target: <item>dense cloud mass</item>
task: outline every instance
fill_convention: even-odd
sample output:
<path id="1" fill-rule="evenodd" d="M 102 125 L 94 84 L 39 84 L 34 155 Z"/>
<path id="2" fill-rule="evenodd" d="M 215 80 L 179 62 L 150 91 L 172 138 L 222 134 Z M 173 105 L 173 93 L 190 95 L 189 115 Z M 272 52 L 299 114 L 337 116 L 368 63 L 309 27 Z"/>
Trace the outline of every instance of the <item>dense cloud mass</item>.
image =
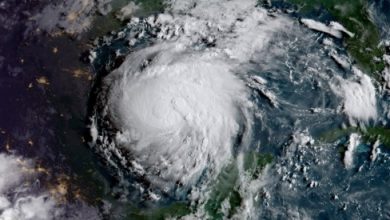
<path id="1" fill-rule="evenodd" d="M 43 30 L 54 34 L 63 30 L 65 32 L 69 34 L 73 34 L 77 35 L 89 29 L 93 21 L 95 15 L 99 13 L 103 15 L 107 15 L 112 9 L 111 4 L 112 0 L 73 0 L 69 1 L 54 2 L 46 5 L 42 10 L 37 13 L 30 19 L 33 23 L 32 27 L 37 27 Z"/>
<path id="2" fill-rule="evenodd" d="M 264 184 L 263 179 L 252 179 L 244 167 L 246 150 L 263 144 L 253 138 L 255 124 L 261 128 L 258 132 L 264 136 L 258 138 L 269 144 L 267 135 L 272 136 L 271 145 L 286 137 L 292 131 L 292 145 L 308 147 L 316 143 L 310 135 L 311 129 L 324 129 L 319 121 L 329 124 L 329 119 L 341 120 L 343 113 L 349 118 L 351 125 L 364 124 L 377 120 L 376 90 L 371 79 L 362 73 L 350 60 L 343 50 L 337 49 L 332 39 L 355 36 L 336 21 L 327 26 L 313 20 L 301 20 L 307 27 L 326 34 L 322 44 L 318 44 L 318 35 L 301 26 L 299 22 L 282 13 L 268 11 L 256 5 L 258 1 L 168 1 L 166 12 L 142 19 L 133 17 L 126 27 L 138 33 L 119 31 L 116 37 L 126 39 L 131 50 L 120 66 L 103 77 L 99 84 L 97 101 L 92 117 L 91 134 L 93 147 L 106 161 L 125 186 L 131 185 L 138 189 L 137 195 L 157 202 L 166 196 L 175 199 L 185 199 L 203 205 L 210 197 L 210 186 L 230 163 L 236 165 L 239 178 L 235 185 L 243 201 L 240 205 L 240 216 L 255 218 L 257 195 Z M 355 140 L 348 149 L 344 162 L 347 168 L 352 167 L 356 148 L 359 142 Z M 198 207 L 192 217 L 206 216 Z M 310 189 L 320 184 L 313 179 L 309 184 Z M 90 58 L 93 63 L 99 51 L 94 51 Z M 259 72 L 251 71 L 253 67 L 259 68 Z M 346 71 L 344 75 L 338 71 Z"/>
<path id="3" fill-rule="evenodd" d="M 182 2 L 171 2 L 171 14 L 162 14 L 147 19 L 148 25 L 159 29 L 157 36 L 162 40 L 157 41 L 155 46 L 140 50 L 128 56 L 125 62 L 120 67 L 105 78 L 103 88 L 107 88 L 106 109 L 102 115 L 108 114 L 114 126 L 118 131 L 114 139 L 116 147 L 130 154 L 131 158 L 120 156 L 122 161 L 130 160 L 129 164 L 133 172 L 149 180 L 151 184 L 160 190 L 168 192 L 177 184 L 189 187 L 195 186 L 201 176 L 213 179 L 237 152 L 236 148 L 242 148 L 249 144 L 254 106 L 250 99 L 250 88 L 246 86 L 247 76 L 239 71 L 239 66 L 248 63 L 250 58 L 265 47 L 270 38 L 281 28 L 290 24 L 288 20 L 282 17 L 273 18 L 263 9 L 255 7 L 256 1 L 245 1 L 240 3 L 233 1 L 224 3 L 218 1 L 214 2 L 199 2 L 195 8 L 189 8 Z M 93 137 L 98 138 L 96 127 L 92 126 Z M 107 144 L 102 150 L 108 154 L 111 145 Z M 182 10 L 188 10 L 189 15 L 181 15 Z M 118 150 L 110 150 L 115 155 L 120 154 Z M 206 49 L 205 44 L 216 44 Z"/>
<path id="4" fill-rule="evenodd" d="M 88 205 L 82 200 L 69 202 L 62 199 L 58 193 L 67 193 L 65 192 L 56 192 L 58 188 L 54 189 L 50 189 L 42 182 L 40 182 L 40 176 L 43 168 L 37 169 L 34 160 L 21 157 L 5 153 L 0 153 L 0 220 L 34 220 L 71 219 L 75 220 L 96 219 L 101 219 L 101 216 L 98 212 L 97 208 Z"/>
<path id="5" fill-rule="evenodd" d="M 163 45 L 132 55 L 122 68 L 110 76 L 118 79 L 109 85 L 113 87 L 109 95 L 109 108 L 114 122 L 122 132 L 117 137 L 118 144 L 131 151 L 135 157 L 134 161 L 139 167 L 137 171 L 147 176 L 154 185 L 162 181 L 173 183 L 179 182 L 185 185 L 193 184 L 205 170 L 209 169 L 213 172 L 220 170 L 221 166 L 231 157 L 235 140 L 240 131 L 240 122 L 248 116 L 248 93 L 243 81 L 233 74 L 232 67 L 223 62 L 214 54 L 187 54 L 180 48 L 176 49 L 173 45 Z M 141 74 L 132 68 L 140 65 L 146 58 L 157 51 L 161 53 L 155 56 Z"/>
<path id="6" fill-rule="evenodd" d="M 376 91 L 374 86 L 370 77 L 364 74 L 358 69 L 355 67 L 353 67 L 353 71 L 355 75 L 350 79 L 344 79 L 336 75 L 336 82 L 331 86 L 333 91 L 338 95 L 342 97 L 344 101 L 343 106 L 343 112 L 349 117 L 351 124 L 355 125 L 357 121 L 367 122 L 371 119 L 376 120 L 377 118 L 377 108 Z"/>
<path id="7" fill-rule="evenodd" d="M 390 159 L 385 146 L 389 145 L 390 57 L 390 53 L 388 4 L 380 0 L 363 5 L 362 1 L 328 2 L 321 7 L 314 7 L 318 2 L 302 5 L 296 1 L 223 0 L 154 0 L 149 1 L 99 0 L 10 1 L 0 0 L 0 20 L 6 33 L 0 36 L 0 66 L 4 73 L 0 80 L 5 99 L 0 131 L 4 148 L 0 155 L 0 220 L 99 219 L 316 219 L 346 218 L 361 219 L 390 218 L 387 183 Z M 84 125 L 90 129 L 90 136 L 85 135 Z M 19 108 L 15 113 L 8 109 Z"/>
<path id="8" fill-rule="evenodd" d="M 28 185 L 32 183 L 28 182 L 35 175 L 32 171 L 33 162 L 12 155 L 0 154 L 0 219 L 5 220 L 23 219 L 24 220 L 42 220 L 53 219 L 61 213 L 59 209 L 56 208 L 56 201 L 47 193 L 29 193 Z"/>

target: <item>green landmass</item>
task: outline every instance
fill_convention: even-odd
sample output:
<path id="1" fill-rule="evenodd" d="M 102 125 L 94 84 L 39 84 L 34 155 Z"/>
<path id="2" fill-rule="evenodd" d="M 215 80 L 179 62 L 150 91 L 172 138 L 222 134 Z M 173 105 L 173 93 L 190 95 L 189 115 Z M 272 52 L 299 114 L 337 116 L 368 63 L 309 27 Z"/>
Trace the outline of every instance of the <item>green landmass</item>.
<path id="1" fill-rule="evenodd" d="M 136 16 L 147 16 L 154 13 L 160 13 L 164 11 L 165 7 L 165 1 L 163 0 L 133 0 L 133 1 L 136 5 L 140 7 L 140 11 L 136 12 Z M 132 2 L 129 0 L 114 0 L 111 5 L 113 9 L 112 11 L 115 13 L 125 6 L 130 2 Z"/>
<path id="2" fill-rule="evenodd" d="M 368 128 L 365 134 L 365 136 L 368 140 L 373 141 L 375 141 L 379 139 L 383 145 L 389 148 L 390 148 L 390 130 L 389 128 L 377 127 L 370 127 L 372 128 Z"/>
<path id="3" fill-rule="evenodd" d="M 320 140 L 324 142 L 333 142 L 343 137 L 349 136 L 352 133 L 358 133 L 363 136 L 363 137 L 366 141 L 375 142 L 376 140 L 380 140 L 383 145 L 388 148 L 390 148 L 390 128 L 380 127 L 371 127 L 364 129 L 359 128 L 355 127 L 348 127 L 350 128 L 342 129 L 335 129 L 324 133 L 320 136 Z"/>
<path id="4" fill-rule="evenodd" d="M 291 3 L 297 5 L 301 14 L 308 14 L 314 10 L 322 10 L 324 9 L 334 17 L 336 21 L 340 23 L 350 31 L 354 33 L 354 37 L 345 36 L 344 42 L 348 52 L 352 58 L 356 61 L 357 65 L 370 75 L 377 76 L 384 68 L 386 64 L 382 61 L 374 61 L 374 58 L 380 58 L 381 60 L 385 51 L 383 47 L 378 47 L 380 40 L 380 32 L 376 25 L 370 19 L 367 0 L 342 0 L 344 1 L 336 0 L 285 0 L 285 2 Z"/>
<path id="5" fill-rule="evenodd" d="M 87 33 L 85 37 L 87 39 L 93 39 L 97 36 L 102 36 L 114 30 L 119 30 L 129 21 L 126 19 L 123 21 L 117 18 L 117 13 L 131 1 L 127 0 L 114 0 L 111 5 L 112 9 L 110 13 L 105 16 L 99 15 L 94 17 L 93 23 L 90 30 Z M 134 3 L 139 6 L 139 10 L 134 13 L 134 16 L 141 17 L 146 17 L 152 14 L 159 13 L 163 12 L 165 8 L 165 4 L 163 0 L 134 0 Z"/>
<path id="6" fill-rule="evenodd" d="M 345 136 L 349 136 L 350 134 L 355 132 L 360 133 L 360 129 L 356 127 L 347 127 L 349 128 L 341 129 L 343 128 L 334 129 L 324 132 L 320 137 L 320 141 L 325 142 L 334 142 Z"/>
<path id="7" fill-rule="evenodd" d="M 296 5 L 299 13 L 306 14 L 308 15 L 314 11 L 325 10 L 347 29 L 356 35 L 352 37 L 345 36 L 344 41 L 345 46 L 349 54 L 364 71 L 378 80 L 381 73 L 385 67 L 385 64 L 382 58 L 385 52 L 384 47 L 379 47 L 380 40 L 380 32 L 378 28 L 370 18 L 368 7 L 369 2 L 366 0 L 345 0 L 341 1 L 337 0 L 283 0 L 286 2 Z M 351 127 L 346 129 L 337 129 L 326 133 L 321 137 L 322 141 L 328 141 L 332 142 L 343 136 L 348 135 L 353 132 L 358 132 L 366 139 L 372 141 L 378 139 L 382 142 L 383 145 L 390 147 L 390 129 L 382 127 L 371 127 L 363 130 L 358 128 Z M 375 61 L 375 58 L 379 58 L 381 61 Z"/>
<path id="8" fill-rule="evenodd" d="M 165 5 L 164 0 L 135 0 L 135 3 L 140 4 L 142 9 L 144 13 L 149 14 L 153 13 L 162 12 L 164 11 Z"/>
<path id="9" fill-rule="evenodd" d="M 230 208 L 228 211 L 228 218 L 232 217 L 236 212 L 238 207 L 240 207 L 242 200 L 241 196 L 237 188 L 237 181 L 239 177 L 239 171 L 237 165 L 237 161 L 234 161 L 226 167 L 220 174 L 217 179 L 217 182 L 210 196 L 210 200 L 206 202 L 205 209 L 209 215 L 210 219 L 223 219 L 224 215 L 221 210 L 222 204 L 226 200 L 229 202 Z M 272 162 L 273 158 L 272 154 L 263 154 L 255 152 L 249 152 L 244 155 L 244 170 L 254 179 L 258 178 L 259 175 L 266 165 Z"/>
<path id="10" fill-rule="evenodd" d="M 266 165 L 271 163 L 273 161 L 273 157 L 271 154 L 247 153 L 244 160 L 244 169 L 251 174 L 252 178 L 258 178 L 261 172 Z"/>
<path id="11" fill-rule="evenodd" d="M 238 167 L 237 160 L 232 160 L 221 172 L 213 185 L 211 193 L 208 200 L 206 202 L 204 207 L 209 219 L 221 219 L 230 218 L 237 213 L 237 209 L 241 206 L 243 198 L 241 196 L 238 189 L 239 185 L 238 182 L 240 173 Z M 122 204 L 115 199 L 112 198 L 107 200 L 115 206 L 113 207 L 118 207 L 122 206 L 122 216 L 117 216 L 118 219 L 129 219 L 152 220 L 160 220 L 174 218 L 172 219 L 179 218 L 194 212 L 189 202 L 179 201 L 162 207 L 150 208 L 141 208 L 130 205 L 123 206 Z M 273 161 L 273 156 L 270 154 L 266 154 L 250 151 L 244 155 L 244 169 L 254 180 L 258 177 L 265 166 Z M 222 204 L 227 201 L 230 207 L 227 213 L 227 217 L 222 211 Z"/>
<path id="12" fill-rule="evenodd" d="M 221 210 L 222 203 L 227 199 L 231 197 L 236 197 L 236 196 L 240 197 L 238 192 L 234 192 L 235 188 L 239 175 L 239 173 L 236 161 L 234 161 L 226 167 L 218 176 L 216 185 L 214 186 L 210 196 L 210 200 L 206 202 L 205 206 L 205 210 L 206 210 L 211 219 L 223 219 L 224 215 Z M 233 206 L 234 205 L 238 205 L 230 208 L 233 209 L 241 204 L 236 204 L 237 202 L 236 198 L 232 198 L 233 202 Z"/>

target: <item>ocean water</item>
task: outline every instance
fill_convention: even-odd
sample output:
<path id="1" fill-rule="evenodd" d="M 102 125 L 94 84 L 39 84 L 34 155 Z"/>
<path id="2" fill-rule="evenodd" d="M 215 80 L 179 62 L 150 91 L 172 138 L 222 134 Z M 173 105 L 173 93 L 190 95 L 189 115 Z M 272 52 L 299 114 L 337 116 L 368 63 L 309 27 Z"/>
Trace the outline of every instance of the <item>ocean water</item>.
<path id="1" fill-rule="evenodd" d="M 369 85 L 364 84 L 364 79 L 356 73 L 352 61 L 348 67 L 343 66 L 337 58 L 348 60 L 348 55 L 341 40 L 334 39 L 325 34 L 311 31 L 298 23 L 299 14 L 292 13 L 288 15 L 276 13 L 276 16 L 286 16 L 293 22 L 289 30 L 277 32 L 269 41 L 264 48 L 258 51 L 240 66 L 239 74 L 250 77 L 257 76 L 264 82 L 254 86 L 249 84 L 251 100 L 256 106 L 249 148 L 242 150 L 249 154 L 272 155 L 272 161 L 256 178 L 248 177 L 230 167 L 215 183 L 224 185 L 230 196 L 223 197 L 224 192 L 218 192 L 206 198 L 205 206 L 187 204 L 201 217 L 202 210 L 217 219 L 223 216 L 243 216 L 262 219 L 345 219 L 388 218 L 389 197 L 386 195 L 389 169 L 387 149 L 380 145 L 381 150 L 375 160 L 371 160 L 374 143 L 359 135 L 357 145 L 352 147 L 352 161 L 346 157 L 353 133 L 359 133 L 360 127 L 374 126 L 380 123 L 388 123 L 382 108 L 386 96 L 378 89 L 373 100 L 377 117 L 365 120 L 353 115 L 348 115 L 346 103 L 353 102 L 353 108 L 358 108 L 359 114 L 371 108 L 353 98 L 355 93 L 367 94 Z M 94 91 L 100 92 L 100 80 L 120 66 L 127 55 L 162 42 L 157 37 L 161 27 L 154 27 L 147 22 L 151 18 L 134 22 L 101 40 L 98 47 L 94 49 L 94 58 L 92 62 L 98 78 Z M 194 43 L 193 48 L 199 51 L 214 50 L 216 43 L 201 42 Z M 162 196 L 162 200 L 156 203 L 162 206 L 179 201 L 188 202 L 186 197 L 175 198 Z M 232 208 L 231 195 L 238 191 L 241 206 Z M 133 198 L 129 200 L 135 204 L 140 203 L 150 207 L 154 204 Z M 225 204 L 218 196 L 230 202 L 230 207 Z M 330 17 L 326 13 L 317 20 Z M 234 160 L 239 165 L 240 157 L 236 156 Z M 207 204 L 213 203 L 217 204 L 211 208 Z M 212 193 L 214 185 L 208 185 Z M 175 42 L 175 38 L 166 40 Z M 92 109 L 96 110 L 92 101 Z M 130 182 L 135 180 L 130 177 Z"/>
<path id="2" fill-rule="evenodd" d="M 342 40 L 308 29 L 299 22 L 300 18 L 306 16 L 321 22 L 333 20 L 332 16 L 321 8 L 304 15 L 293 10 L 295 6 L 274 1 L 265 13 L 254 11 L 249 1 L 230 1 L 231 5 L 222 5 L 215 1 L 199 1 L 197 5 L 187 1 L 175 4 L 173 0 L 169 14 L 176 18 L 155 22 L 156 16 L 162 12 L 160 8 L 151 10 L 152 17 L 139 13 L 140 20 L 130 23 L 114 21 L 111 13 L 107 17 L 100 15 L 88 36 L 76 37 L 41 35 L 28 35 L 26 10 L 34 14 L 39 7 L 33 3 L 23 6 L 15 4 L 15 13 L 11 10 L 5 12 L 1 4 L 1 18 L 7 24 L 0 28 L 7 33 L 0 37 L 0 68 L 2 72 L 0 86 L 3 105 L 1 109 L 1 144 L 10 148 L 1 151 L 29 158 L 37 158 L 38 165 L 48 168 L 50 175 L 43 174 L 25 194 L 11 193 L 16 201 L 26 195 L 46 195 L 46 187 L 57 184 L 59 177 L 70 176 L 69 204 L 62 218 L 151 219 L 160 219 L 171 216 L 204 219 L 389 219 L 389 152 L 387 146 L 363 135 L 365 129 L 377 126 L 388 127 L 388 93 L 381 80 L 370 79 L 359 73 L 344 47 Z M 241 127 L 231 142 L 232 155 L 215 175 L 205 171 L 195 182 L 196 189 L 178 184 L 174 191 L 153 190 L 153 181 L 108 163 L 107 155 L 95 150 L 97 145 L 91 143 L 91 120 L 106 109 L 100 100 L 106 98 L 102 81 L 125 63 L 127 57 L 167 42 L 173 45 L 186 44 L 185 51 L 172 60 L 167 52 L 173 49 L 158 50 L 163 64 L 164 58 L 179 67 L 185 64 L 194 65 L 186 57 L 190 54 L 194 60 L 200 57 L 204 64 L 223 64 L 229 66 L 247 89 L 243 94 L 252 107 L 241 104 L 251 113 L 249 117 L 233 117 Z M 369 8 L 384 41 L 389 37 L 389 1 L 375 0 Z M 113 138 L 119 129 L 107 117 L 96 120 L 97 135 Z M 73 76 L 73 68 L 87 71 L 89 66 L 93 74 L 89 82 L 88 75 L 77 78 Z M 46 213 L 64 207 L 52 204 L 50 196 Z M 38 84 L 37 79 L 46 76 L 49 84 Z M 183 42 L 183 29 L 188 30 L 190 38 Z M 216 53 L 219 60 L 212 56 L 204 58 L 209 51 Z M 86 38 L 104 35 L 94 42 Z M 220 24 L 217 28 L 203 20 Z M 212 111 L 212 104 L 203 108 Z M 230 22 L 234 23 L 232 29 L 227 28 Z M 172 31 L 179 27 L 178 36 Z M 79 60 L 91 62 L 87 66 Z M 205 70 L 195 64 L 194 69 Z M 82 201 L 71 203 L 76 197 Z M 57 48 L 58 53 L 53 55 L 53 48 Z M 205 126 L 213 127 L 204 119 Z M 18 210 L 16 205 L 9 210 Z"/>

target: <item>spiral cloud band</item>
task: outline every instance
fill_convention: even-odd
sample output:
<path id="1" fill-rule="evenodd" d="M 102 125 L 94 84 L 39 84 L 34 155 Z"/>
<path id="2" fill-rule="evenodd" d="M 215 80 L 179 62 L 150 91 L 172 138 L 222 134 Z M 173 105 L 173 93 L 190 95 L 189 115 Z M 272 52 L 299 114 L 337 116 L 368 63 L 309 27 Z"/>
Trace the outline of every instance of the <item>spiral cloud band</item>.
<path id="1" fill-rule="evenodd" d="M 96 118 L 107 118 L 116 131 L 109 142 L 102 133 L 103 128 L 92 124 L 91 131 L 93 139 L 102 142 L 98 147 L 115 167 L 118 163 L 111 158 L 117 157 L 122 167 L 127 167 L 135 174 L 148 182 L 151 187 L 167 193 L 179 185 L 190 188 L 200 181 L 213 179 L 234 156 L 237 151 L 243 148 L 249 143 L 253 121 L 252 117 L 255 107 L 251 100 L 251 90 L 247 85 L 256 83 L 242 71 L 256 52 L 265 48 L 275 32 L 290 24 L 286 18 L 269 16 L 265 10 L 256 7 L 256 1 L 234 1 L 218 2 L 198 1 L 195 7 L 177 2 L 171 2 L 171 12 L 150 17 L 142 21 L 134 18 L 129 25 L 144 23 L 151 28 L 157 38 L 152 46 L 131 53 L 119 67 L 103 79 L 102 91 L 104 111 L 97 113 Z M 138 39 L 129 39 L 134 43 Z"/>
<path id="2" fill-rule="evenodd" d="M 164 45 L 136 53 L 127 60 L 120 69 L 110 76 L 116 78 L 112 83 L 112 89 L 108 97 L 110 113 L 113 117 L 113 121 L 122 133 L 117 136 L 117 143 L 132 152 L 134 156 L 133 164 L 137 164 L 137 171 L 145 175 L 152 182 L 179 182 L 186 185 L 193 182 L 209 167 L 219 170 L 223 164 L 231 157 L 234 140 L 239 132 L 241 117 L 248 102 L 248 96 L 244 82 L 234 75 L 229 65 L 221 61 L 212 54 L 198 54 L 182 55 L 185 51 L 176 48 L 172 45 Z M 141 59 L 136 59 L 137 56 L 144 58 L 157 50 L 158 52 L 141 72 L 134 68 L 142 66 Z"/>

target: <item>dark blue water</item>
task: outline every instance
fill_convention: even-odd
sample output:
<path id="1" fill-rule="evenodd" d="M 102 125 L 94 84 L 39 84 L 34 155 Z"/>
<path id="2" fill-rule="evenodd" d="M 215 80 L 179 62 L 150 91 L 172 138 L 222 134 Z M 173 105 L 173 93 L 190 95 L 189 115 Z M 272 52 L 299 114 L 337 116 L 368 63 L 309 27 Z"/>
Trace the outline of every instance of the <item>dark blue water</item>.
<path id="1" fill-rule="evenodd" d="M 276 95 L 278 106 L 273 105 L 267 97 L 254 91 L 252 98 L 258 106 L 260 116 L 255 120 L 253 145 L 254 149 L 262 153 L 271 153 L 275 159 L 269 171 L 263 175 L 270 182 L 261 189 L 268 192 L 270 196 L 262 198 L 258 204 L 261 219 L 302 219 L 306 218 L 321 219 L 385 219 L 389 217 L 388 211 L 390 198 L 387 193 L 389 181 L 389 156 L 385 153 L 381 154 L 375 162 L 370 161 L 372 143 L 363 140 L 358 147 L 353 167 L 347 170 L 343 164 L 343 153 L 346 149 L 349 132 L 339 134 L 335 140 L 324 140 L 320 139 L 328 132 L 339 130 L 348 118 L 336 111 L 342 100 L 330 90 L 329 81 L 336 75 L 347 78 L 353 75 L 351 71 L 342 68 L 331 59 L 329 55 L 330 50 L 325 48 L 322 42 L 326 35 L 315 33 L 297 25 L 297 29 L 291 32 L 278 35 L 271 41 L 264 53 L 259 53 L 243 68 L 251 74 L 260 76 L 267 81 L 267 89 Z M 115 36 L 108 44 L 103 42 L 96 50 L 97 58 L 93 64 L 98 74 L 107 74 L 119 64 L 121 59 L 132 51 L 153 44 L 153 30 L 142 24 L 123 29 L 126 37 Z M 298 132 L 313 137 L 315 143 L 306 145 L 294 142 L 292 136 Z M 142 30 L 147 30 L 144 38 L 139 39 L 133 47 L 128 47 L 127 38 Z M 347 55 L 341 41 L 335 40 L 336 50 L 340 55 Z M 310 15 L 314 17 L 319 16 L 318 20 L 329 20 L 329 14 L 320 11 Z M 124 53 L 118 56 L 118 50 Z M 376 125 L 371 121 L 369 126 Z M 321 109 L 317 113 L 314 109 Z M 300 17 L 296 14 L 292 17 Z M 260 145 L 260 149 L 254 148 Z M 386 152 L 386 148 L 381 151 Z"/>
<path id="2" fill-rule="evenodd" d="M 345 169 L 342 160 L 348 134 L 341 135 L 334 141 L 319 141 L 325 132 L 338 130 L 347 117 L 333 111 L 340 103 L 340 99 L 331 92 L 327 82 L 332 75 L 351 76 L 351 72 L 341 69 L 328 55 L 321 42 L 324 36 L 299 27 L 296 32 L 277 36 L 270 44 L 268 51 L 284 50 L 283 54 L 260 53 L 252 63 L 245 67 L 250 73 L 258 75 L 267 80 L 267 89 L 277 95 L 279 104 L 276 108 L 267 98 L 253 91 L 253 97 L 260 110 L 261 117 L 255 121 L 253 146 L 261 145 L 258 151 L 274 155 L 274 161 L 269 172 L 263 175 L 270 182 L 261 189 L 269 193 L 270 197 L 260 199 L 258 205 L 261 219 L 302 219 L 306 217 L 317 219 L 390 219 L 390 196 L 388 192 L 390 181 L 390 158 L 386 147 L 380 146 L 382 152 L 374 163 L 369 160 L 372 144 L 365 140 L 358 148 L 353 166 L 350 170 Z M 0 27 L 3 33 L 0 37 L 0 95 L 2 102 L 0 124 L 1 132 L 0 141 L 3 147 L 8 142 L 18 154 L 28 157 L 37 157 L 54 170 L 76 176 L 79 184 L 91 195 L 104 195 L 112 189 L 110 185 L 95 181 L 105 178 L 111 181 L 111 177 L 104 171 L 104 165 L 96 165 L 98 158 L 91 153 L 81 138 L 85 133 L 87 97 L 90 88 L 87 80 L 74 79 L 63 67 L 86 67 L 79 63 L 80 56 L 86 48 L 65 37 L 54 40 L 46 36 L 42 36 L 25 39 L 24 33 L 27 16 L 22 12 L 36 7 L 35 3 L 23 4 L 12 3 L 7 10 L 0 10 L 2 17 L 13 18 L 16 24 L 10 32 L 5 25 Z M 126 37 L 136 34 L 145 29 L 147 34 L 130 48 L 126 39 L 117 35 L 106 42 L 101 41 L 97 49 L 97 58 L 93 63 L 93 70 L 99 79 L 120 65 L 126 55 L 131 52 L 151 45 L 155 37 L 150 27 L 140 25 L 124 29 Z M 373 0 L 377 23 L 385 38 L 389 36 L 390 10 L 390 0 Z M 316 140 L 315 144 L 300 146 L 292 141 L 292 134 L 305 131 Z M 313 18 L 324 21 L 331 20 L 331 16 L 322 9 L 309 14 Z M 44 76 L 49 79 L 51 86 L 36 85 L 36 77 Z M 55 57 L 50 51 L 60 44 L 61 56 Z M 294 6 L 290 5 L 273 5 L 287 10 Z M 382 103 L 389 103 L 389 96 L 381 97 Z M 313 108 L 324 109 L 321 113 L 312 112 Z M 311 181 L 316 181 L 319 185 L 311 189 Z M 35 143 L 32 149 L 27 142 L 31 139 Z M 297 18 L 302 15 L 291 13 L 292 18 Z M 27 89 L 30 82 L 35 86 L 31 89 Z M 346 54 L 345 50 L 339 49 L 339 54 Z M 335 41 L 338 47 L 342 48 L 341 42 Z M 86 172 L 90 169 L 94 169 L 92 175 Z M 117 213 L 123 212 L 122 208 L 118 208 Z"/>

